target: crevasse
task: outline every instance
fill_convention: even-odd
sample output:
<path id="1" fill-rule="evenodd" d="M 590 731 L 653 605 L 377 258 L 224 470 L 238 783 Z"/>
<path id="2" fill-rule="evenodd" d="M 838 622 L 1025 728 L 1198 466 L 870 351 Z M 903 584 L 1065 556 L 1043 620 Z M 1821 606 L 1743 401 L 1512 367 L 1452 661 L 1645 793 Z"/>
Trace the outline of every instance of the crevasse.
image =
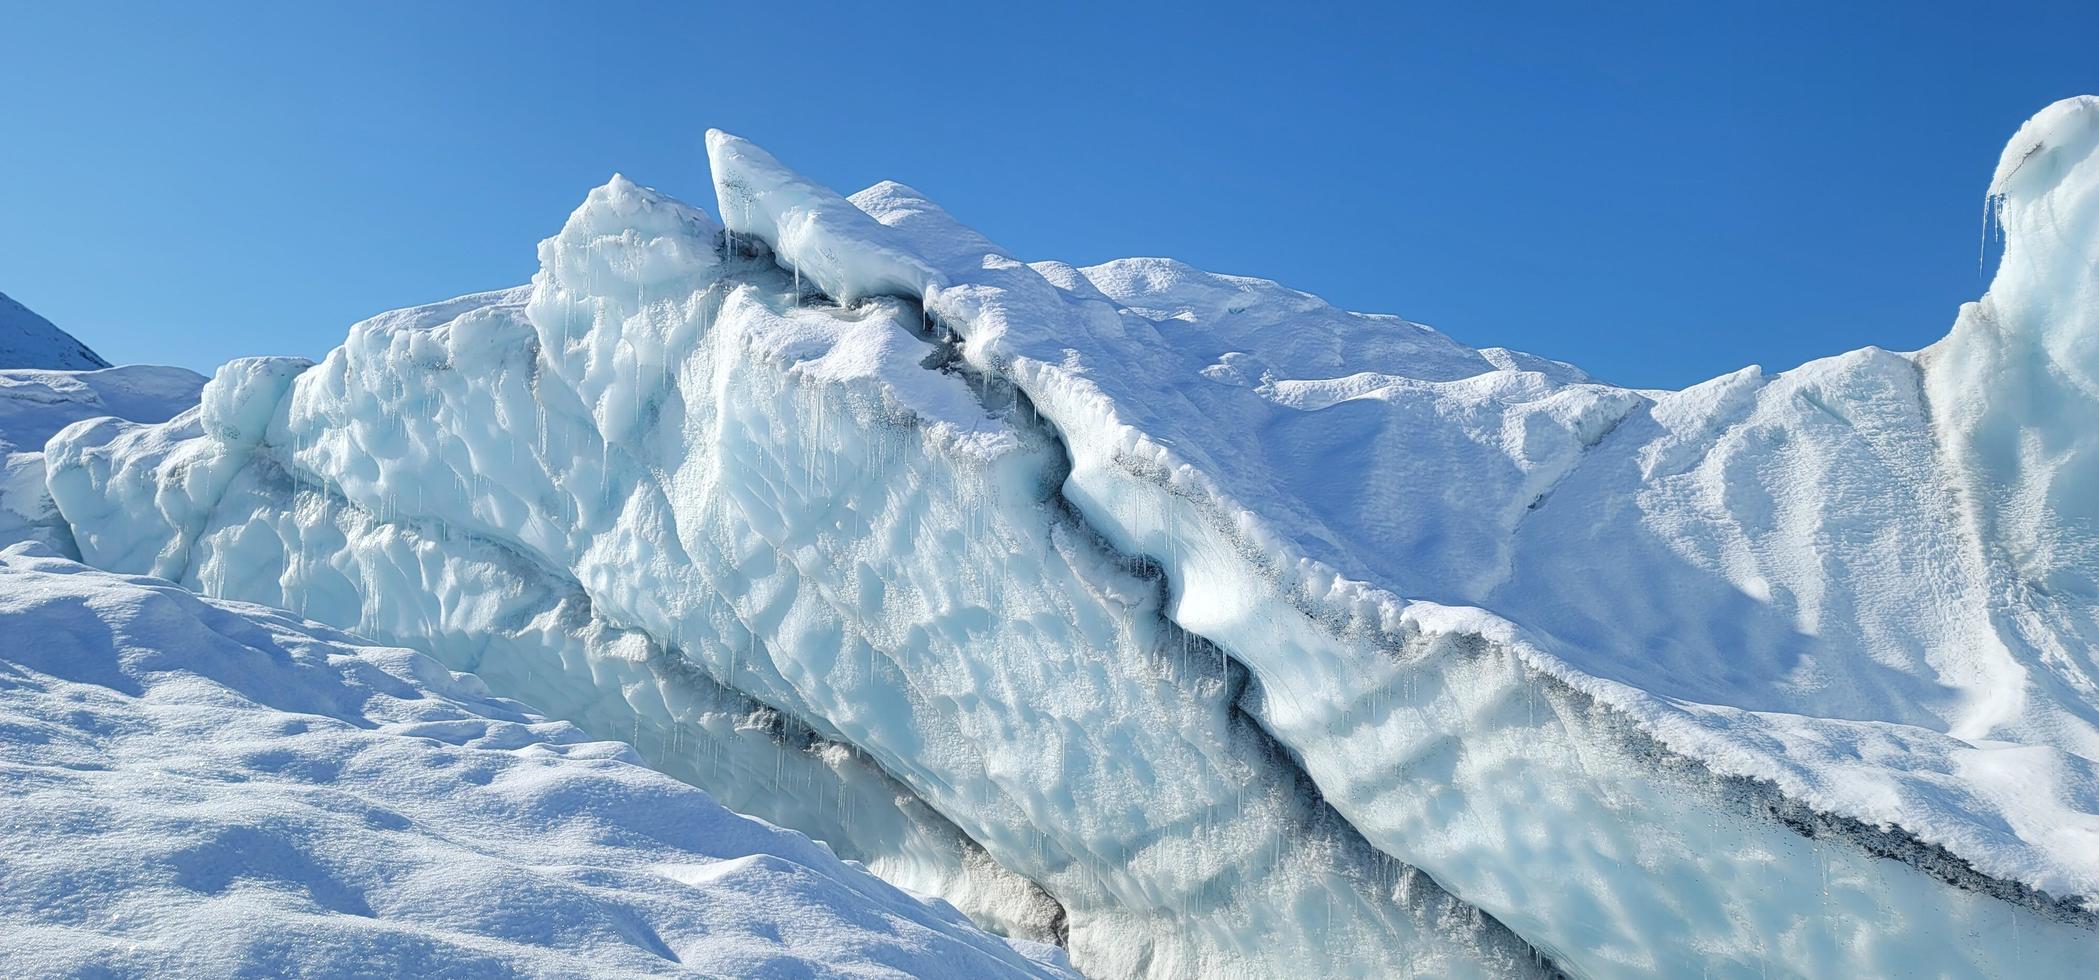
<path id="1" fill-rule="evenodd" d="M 2074 968 L 2094 955 L 2099 833 L 2092 670 L 2094 534 L 2074 501 L 2091 391 L 2092 101 L 2053 106 L 2013 141 L 1995 185 L 2009 234 L 2004 270 L 1946 343 L 1921 356 L 1863 350 L 1770 378 L 1753 369 L 1680 392 L 1629 392 L 1528 354 L 1472 349 L 1400 319 L 1347 314 L 1277 285 L 1136 259 L 1086 269 L 1017 261 L 901 184 L 841 198 L 725 133 L 708 139 L 724 230 L 703 214 L 615 176 L 542 245 L 534 284 L 362 322 L 320 365 L 260 358 L 221 368 L 199 410 L 159 426 L 82 422 L 48 446 L 48 489 L 88 562 L 260 601 L 422 650 L 600 736 L 632 739 L 656 765 L 1014 934 L 1062 939 L 1079 968 L 1098 975 L 1497 975 L 1557 968 L 1588 975 L 2001 973 Z M 2031 410 L 2021 370 L 2065 382 L 2047 410 Z"/>

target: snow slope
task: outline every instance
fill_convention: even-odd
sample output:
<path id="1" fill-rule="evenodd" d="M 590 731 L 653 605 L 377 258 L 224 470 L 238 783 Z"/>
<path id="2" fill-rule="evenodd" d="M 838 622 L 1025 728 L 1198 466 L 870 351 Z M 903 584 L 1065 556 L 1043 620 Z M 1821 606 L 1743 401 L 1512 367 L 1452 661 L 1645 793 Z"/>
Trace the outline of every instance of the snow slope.
<path id="1" fill-rule="evenodd" d="M 617 176 L 541 246 L 534 283 L 361 322 L 324 362 L 250 359 L 222 367 L 198 408 L 161 425 L 81 422 L 50 441 L 48 487 L 86 561 L 300 612 L 432 655 L 594 732 L 630 738 L 649 762 L 1015 934 L 1063 941 L 1080 969 L 1103 975 L 1502 975 L 1553 966 L 1583 975 L 2074 975 L 2099 956 L 2099 721 L 2090 650 L 2099 634 L 2093 460 L 2099 101 L 2052 106 L 2016 135 L 1992 188 L 2008 241 L 1998 279 L 1941 345 L 1917 355 L 1861 350 L 1770 377 L 1753 368 L 1676 393 L 1620 390 L 1554 361 L 1462 344 L 1402 319 L 1346 313 L 1281 286 L 1144 258 L 1085 268 L 1019 261 L 902 184 L 840 197 L 726 133 L 708 139 L 722 223 Z"/>
<path id="2" fill-rule="evenodd" d="M 106 368 L 111 365 L 81 342 L 60 330 L 47 320 L 6 295 L 0 292 L 0 369 L 29 368 L 78 371 Z"/>
<path id="3" fill-rule="evenodd" d="M 909 896 L 797 834 L 731 813 L 702 793 L 639 765 L 630 750 L 537 716 L 414 652 L 371 645 L 261 607 L 200 599 L 163 581 L 98 572 L 25 544 L 0 552 L 0 634 L 39 641 L 0 645 L 0 957 L 12 975 L 623 975 L 947 977 L 1070 976 L 1055 949 L 982 934 L 950 906 Z"/>

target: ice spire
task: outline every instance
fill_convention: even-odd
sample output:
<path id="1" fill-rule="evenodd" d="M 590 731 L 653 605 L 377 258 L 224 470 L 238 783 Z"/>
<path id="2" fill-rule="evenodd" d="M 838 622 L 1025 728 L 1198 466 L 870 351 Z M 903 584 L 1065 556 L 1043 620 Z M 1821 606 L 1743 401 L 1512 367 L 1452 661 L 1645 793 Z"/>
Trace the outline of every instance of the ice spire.
<path id="1" fill-rule="evenodd" d="M 1979 536 L 1993 556 L 2009 561 L 2019 580 L 2056 594 L 2099 595 L 2099 97 L 2084 96 L 2058 101 L 2028 120 L 2007 145 L 1988 189 L 2005 244 L 1989 293 L 1964 307 L 1950 335 L 1926 353 L 1927 386 L 1937 427 Z"/>

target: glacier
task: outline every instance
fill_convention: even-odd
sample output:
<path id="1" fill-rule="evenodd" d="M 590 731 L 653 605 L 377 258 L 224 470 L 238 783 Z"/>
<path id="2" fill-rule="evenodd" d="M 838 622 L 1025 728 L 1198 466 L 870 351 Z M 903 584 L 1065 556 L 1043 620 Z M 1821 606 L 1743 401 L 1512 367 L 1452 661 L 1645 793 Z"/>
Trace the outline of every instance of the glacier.
<path id="1" fill-rule="evenodd" d="M 717 218 L 615 175 L 542 244 L 531 284 L 373 317 L 321 361 L 250 357 L 220 367 L 195 407 L 164 419 L 83 418 L 55 434 L 0 495 L 57 555 L 271 607 L 429 656 L 755 816 L 824 841 L 840 855 L 1018 940 L 1057 943 L 1086 975 L 2078 975 L 2099 957 L 2099 506 L 2099 98 L 2051 105 L 2015 134 L 1987 191 L 2006 243 L 1997 277 L 1939 344 L 1916 353 L 1858 350 L 1770 376 L 1754 367 L 1680 391 L 1626 390 L 1521 351 L 1470 348 L 1401 318 L 1349 313 L 1277 284 L 1143 258 L 1086 267 L 1018 259 L 901 183 L 840 196 L 731 134 L 708 134 Z"/>

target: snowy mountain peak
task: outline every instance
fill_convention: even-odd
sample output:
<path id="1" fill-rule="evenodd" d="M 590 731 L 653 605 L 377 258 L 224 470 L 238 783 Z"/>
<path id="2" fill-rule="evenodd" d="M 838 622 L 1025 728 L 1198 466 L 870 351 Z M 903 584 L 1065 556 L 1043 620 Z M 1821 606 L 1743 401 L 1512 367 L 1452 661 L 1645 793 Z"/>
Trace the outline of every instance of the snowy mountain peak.
<path id="1" fill-rule="evenodd" d="M 12 298 L 0 292 L 0 369 L 31 368 L 58 370 L 91 370 L 110 367 L 109 363 L 85 345 Z"/>

